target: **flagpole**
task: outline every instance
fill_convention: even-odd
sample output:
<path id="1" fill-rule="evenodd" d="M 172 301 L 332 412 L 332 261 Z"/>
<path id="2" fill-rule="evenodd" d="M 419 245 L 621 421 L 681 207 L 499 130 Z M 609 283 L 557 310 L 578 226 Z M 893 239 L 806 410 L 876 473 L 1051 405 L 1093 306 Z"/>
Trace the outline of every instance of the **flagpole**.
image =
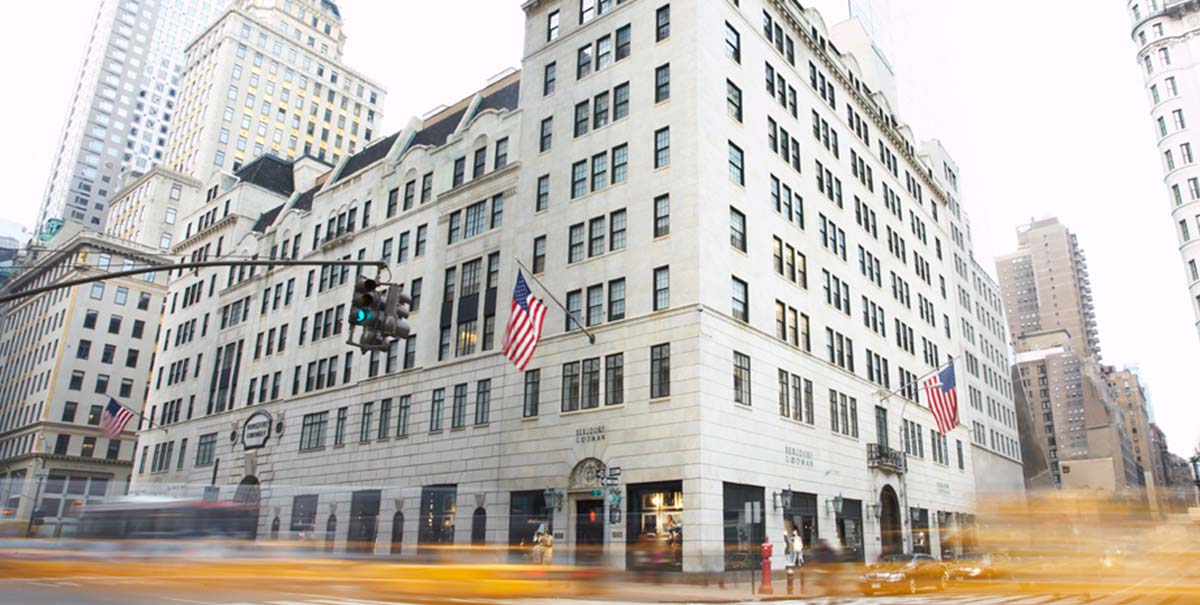
<path id="1" fill-rule="evenodd" d="M 576 316 L 569 312 L 566 308 L 551 292 L 521 261 L 518 257 L 513 256 L 514 261 L 523 269 L 530 274 L 530 276 L 545 292 L 548 297 L 558 306 L 562 309 L 567 316 L 584 334 L 588 336 L 589 344 L 595 344 L 595 336 L 579 320 Z"/>
<path id="2" fill-rule="evenodd" d="M 136 415 L 141 419 L 146 421 L 148 425 L 145 430 L 152 430 L 156 428 L 152 419 L 148 418 L 141 413 L 126 405 L 117 401 L 113 398 L 110 397 L 110 400 L 117 403 L 117 405 L 127 410 Z M 161 426 L 156 427 L 163 429 L 165 434 L 168 432 L 166 428 Z"/>
<path id="3" fill-rule="evenodd" d="M 902 529 L 902 548 L 907 538 L 911 542 L 912 522 L 908 496 L 907 481 L 908 468 L 907 461 L 908 452 L 904 451 L 904 471 L 901 475 L 901 482 L 904 510 L 901 511 L 901 518 L 904 522 Z M 952 357 L 945 363 L 905 384 L 901 385 L 898 389 L 885 393 L 880 399 L 881 404 L 897 393 L 937 373 L 964 355 L 960 354 Z M 908 429 L 904 422 L 904 415 L 910 398 L 904 397 L 901 410 L 900 417 L 903 438 L 911 442 Z M 914 542 L 910 547 L 910 552 L 915 546 Z M 916 399 L 919 406 L 919 391 Z"/>

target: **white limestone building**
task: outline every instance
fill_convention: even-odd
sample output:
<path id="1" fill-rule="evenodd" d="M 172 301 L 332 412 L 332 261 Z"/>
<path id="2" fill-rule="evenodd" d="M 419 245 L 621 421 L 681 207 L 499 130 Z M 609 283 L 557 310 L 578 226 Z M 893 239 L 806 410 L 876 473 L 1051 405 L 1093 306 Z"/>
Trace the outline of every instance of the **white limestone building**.
<path id="1" fill-rule="evenodd" d="M 1142 69 L 1168 195 L 1167 199 L 1178 239 L 1191 306 L 1197 318 L 1196 327 L 1200 333 L 1200 164 L 1196 163 L 1188 121 L 1200 119 L 1200 92 L 1197 88 L 1200 69 L 1195 57 L 1199 55 L 1196 35 L 1200 30 L 1200 3 L 1189 0 L 1127 0 L 1127 9 L 1131 24 L 1131 36 L 1137 48 L 1137 60 Z"/>
<path id="2" fill-rule="evenodd" d="M 160 272 L 55 290 L 3 305 L 3 328 L 0 332 L 0 504 L 0 518 L 28 520 L 36 505 L 44 514 L 44 525 L 37 529 L 41 535 L 71 535 L 81 505 L 125 494 L 134 457 L 136 422 L 115 439 L 105 439 L 99 428 L 101 410 L 111 397 L 135 410 L 142 407 L 155 354 L 155 342 L 167 276 Z M 7 294 L 78 278 L 165 262 L 156 249 L 68 225 L 53 240 L 30 247 L 1 292 Z"/>
<path id="3" fill-rule="evenodd" d="M 207 180 L 172 249 L 174 256 L 384 260 L 384 280 L 404 284 L 413 298 L 413 335 L 384 354 L 363 355 L 346 344 L 348 304 L 358 270 L 294 267 L 196 270 L 173 275 L 147 414 L 169 418 L 169 430 L 141 433 L 134 490 L 259 501 L 258 533 L 321 540 L 330 548 L 409 556 L 444 543 L 510 545 L 518 558 L 541 522 L 558 536 L 556 560 L 696 572 L 753 566 L 764 535 L 777 543 L 794 526 L 810 547 L 823 538 L 857 561 L 904 549 L 951 556 L 968 544 L 977 490 L 1020 489 L 1020 459 L 998 439 L 971 441 L 973 421 L 1012 436 L 1001 412 L 970 405 L 968 387 L 998 409 L 1012 410 L 1005 338 L 994 286 L 972 262 L 968 224 L 957 200 L 957 168 L 936 142 L 921 145 L 861 72 L 883 73 L 838 48 L 817 12 L 774 1 L 531 0 L 527 1 L 524 68 L 328 167 L 309 157 L 293 161 L 267 156 Z M 519 260 L 537 296 L 561 300 L 595 336 L 594 343 L 552 306 L 538 352 L 521 374 L 499 353 Z M 956 356 L 962 426 L 941 437 L 914 381 Z M 596 471 L 619 466 L 617 515 L 606 524 Z"/>

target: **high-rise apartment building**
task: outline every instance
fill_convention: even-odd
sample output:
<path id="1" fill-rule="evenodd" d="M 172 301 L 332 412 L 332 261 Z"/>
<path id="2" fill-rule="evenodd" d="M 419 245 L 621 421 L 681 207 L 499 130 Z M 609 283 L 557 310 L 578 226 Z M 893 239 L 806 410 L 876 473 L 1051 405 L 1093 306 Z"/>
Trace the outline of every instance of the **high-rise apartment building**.
<path id="1" fill-rule="evenodd" d="M 1200 4 L 1187 0 L 1127 0 L 1127 8 L 1131 23 L 1131 36 L 1138 50 L 1137 61 L 1144 74 L 1147 98 L 1149 102 L 1171 212 L 1192 308 L 1197 318 L 1196 327 L 1200 333 L 1200 165 L 1196 161 L 1193 148 L 1200 143 L 1192 139 L 1188 121 L 1200 119 L 1200 64 L 1193 60 L 1193 39 L 1200 30 Z"/>
<path id="2" fill-rule="evenodd" d="M 177 113 L 184 47 L 228 6 L 229 0 L 99 0 L 96 17 L 59 142 L 37 221 L 39 233 L 50 219 L 59 219 L 99 230 L 104 224 L 110 200 L 125 180 L 136 177 L 163 161 L 169 129 Z"/>
<path id="3" fill-rule="evenodd" d="M 1056 219 L 1036 220 L 1017 229 L 1018 251 L 996 258 L 996 268 L 1016 357 L 1017 373 L 1023 390 L 1023 400 L 1036 432 L 1037 442 L 1058 486 L 1101 487 L 1113 491 L 1138 488 L 1141 483 L 1122 408 L 1114 400 L 1099 362 L 1100 347 L 1085 257 L 1076 236 Z M 1027 469 L 1027 479 L 1044 469 Z"/>
<path id="4" fill-rule="evenodd" d="M 957 194 L 958 169 L 937 142 L 921 144 L 862 70 L 870 58 L 849 55 L 866 36 L 833 37 L 817 13 L 783 1 L 538 0 L 526 3 L 524 68 L 333 163 L 262 155 L 233 173 L 209 176 L 175 229 L 177 256 L 381 261 L 412 297 L 412 336 L 368 355 L 347 345 L 347 314 L 357 275 L 376 276 L 375 268 L 301 267 L 206 269 L 173 273 L 146 414 L 172 410 L 170 430 L 141 433 L 134 491 L 260 501 L 257 533 L 318 540 L 331 549 L 409 556 L 448 542 L 509 546 L 515 560 L 542 522 L 557 536 L 557 562 L 602 561 L 624 568 L 695 572 L 753 567 L 762 540 L 796 528 L 809 548 L 823 538 L 859 562 L 902 551 L 947 554 L 969 548 L 976 492 L 1020 483 L 1019 453 L 1003 440 L 1013 409 L 999 293 L 972 263 L 969 228 Z M 518 270 L 551 306 L 536 354 L 524 372 L 500 354 Z M 954 358 L 963 426 L 938 434 L 920 382 Z M 604 517 L 604 489 L 596 472 L 619 467 L 620 514 Z M 198 380 L 170 381 L 170 368 L 189 363 Z M 980 406 L 968 405 L 968 385 L 980 391 Z M 975 420 L 995 429 L 975 440 Z M 979 483 L 981 468 L 1004 476 Z"/>
<path id="5" fill-rule="evenodd" d="M 215 170 L 235 172 L 258 156 L 270 154 L 289 159 L 307 155 L 335 164 L 342 158 L 363 149 L 373 139 L 382 120 L 383 87 L 341 62 L 346 39 L 339 7 L 330 0 L 239 0 L 187 47 L 177 120 L 167 144 L 166 165 L 171 170 L 204 180 Z"/>
<path id="6" fill-rule="evenodd" d="M 82 505 L 125 494 L 134 458 L 135 437 L 134 424 L 115 439 L 104 438 L 99 428 L 101 409 L 113 398 L 132 409 L 141 409 L 147 390 L 167 274 L 158 272 L 50 291 L 5 304 L 3 308 L 3 328 L 0 332 L 0 503 L 4 503 L 0 517 L 28 519 L 36 506 L 44 515 L 43 535 L 70 534 Z M 69 224 L 50 241 L 31 245 L 2 291 L 6 294 L 107 272 L 165 263 L 158 250 Z"/>

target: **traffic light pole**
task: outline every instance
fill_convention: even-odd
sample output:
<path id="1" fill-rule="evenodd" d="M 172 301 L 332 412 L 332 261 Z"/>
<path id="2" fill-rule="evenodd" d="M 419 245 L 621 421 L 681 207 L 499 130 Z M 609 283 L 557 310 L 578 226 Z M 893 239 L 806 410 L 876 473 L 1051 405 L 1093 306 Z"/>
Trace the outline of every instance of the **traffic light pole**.
<path id="1" fill-rule="evenodd" d="M 51 291 L 122 277 L 127 277 L 167 270 L 176 270 L 211 267 L 278 266 L 331 266 L 335 267 L 350 266 L 373 266 L 390 274 L 390 270 L 386 262 L 361 260 L 269 260 L 228 260 L 185 262 L 158 265 L 137 269 L 109 272 L 98 275 L 75 279 L 21 291 L 0 296 L 0 304 Z"/>

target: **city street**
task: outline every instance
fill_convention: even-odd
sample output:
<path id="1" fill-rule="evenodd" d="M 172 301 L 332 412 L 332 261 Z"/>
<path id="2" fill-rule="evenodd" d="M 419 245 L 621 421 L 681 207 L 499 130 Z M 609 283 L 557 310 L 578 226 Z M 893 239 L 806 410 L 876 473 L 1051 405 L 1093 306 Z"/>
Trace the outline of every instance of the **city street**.
<path id="1" fill-rule="evenodd" d="M 262 588 L 229 590 L 204 584 L 130 579 L 77 577 L 68 579 L 40 580 L 8 579 L 0 580 L 0 605 L 54 605 L 65 603 L 88 605 L 396 605 L 435 603 L 506 605 L 589 605 L 593 604 L 620 605 L 639 603 L 744 603 L 767 602 L 782 604 L 833 605 L 879 604 L 884 605 L 1167 605 L 1188 603 L 1186 596 L 1172 591 L 1150 590 L 1099 595 L 991 594 L 972 592 L 969 587 L 961 587 L 944 593 L 892 596 L 790 599 L 783 596 L 738 601 L 728 590 L 714 590 L 710 598 L 682 600 L 656 589 L 644 598 L 629 598 L 625 589 L 619 597 L 588 599 L 504 599 L 473 601 L 459 599 L 439 600 L 413 599 L 397 600 L 365 598 L 360 587 L 340 585 L 332 581 L 319 587 L 308 586 L 298 589 L 285 589 L 269 586 L 269 581 L 264 581 Z"/>

